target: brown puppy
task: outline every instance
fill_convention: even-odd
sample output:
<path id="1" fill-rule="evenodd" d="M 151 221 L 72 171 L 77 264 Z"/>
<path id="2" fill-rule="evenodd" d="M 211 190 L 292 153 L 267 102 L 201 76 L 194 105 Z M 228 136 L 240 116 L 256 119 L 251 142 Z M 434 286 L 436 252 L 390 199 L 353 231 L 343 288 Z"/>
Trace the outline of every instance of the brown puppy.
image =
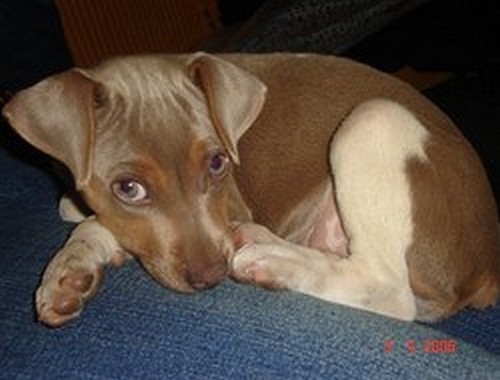
<path id="1" fill-rule="evenodd" d="M 500 242 L 495 203 L 479 158 L 450 120 L 441 111 L 408 85 L 366 66 L 345 59 L 314 55 L 197 55 L 127 57 L 113 60 L 90 70 L 74 69 L 47 79 L 17 95 L 3 110 L 13 127 L 30 143 L 66 164 L 74 176 L 76 185 L 96 215 L 79 224 L 67 243 L 49 265 L 36 295 L 39 318 L 49 325 L 59 325 L 79 314 L 85 302 L 97 289 L 103 266 L 131 253 L 160 283 L 185 293 L 213 286 L 230 274 L 237 279 L 269 287 L 292 289 L 325 299 L 403 319 L 438 320 L 468 306 L 483 307 L 493 304 L 498 297 L 500 277 Z"/>

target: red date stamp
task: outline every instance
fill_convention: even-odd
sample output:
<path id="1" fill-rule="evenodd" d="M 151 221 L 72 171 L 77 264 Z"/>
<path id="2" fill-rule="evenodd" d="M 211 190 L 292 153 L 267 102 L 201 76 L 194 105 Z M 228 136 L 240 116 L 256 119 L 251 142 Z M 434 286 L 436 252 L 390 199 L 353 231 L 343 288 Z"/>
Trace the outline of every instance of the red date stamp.
<path id="1" fill-rule="evenodd" d="M 404 342 L 400 342 L 397 344 L 393 339 L 388 339 L 384 341 L 384 353 L 388 354 L 394 352 L 396 348 L 401 349 L 401 348 L 408 353 L 443 354 L 452 354 L 458 352 L 458 342 L 453 339 L 427 339 L 419 341 L 418 340 L 410 339 Z"/>

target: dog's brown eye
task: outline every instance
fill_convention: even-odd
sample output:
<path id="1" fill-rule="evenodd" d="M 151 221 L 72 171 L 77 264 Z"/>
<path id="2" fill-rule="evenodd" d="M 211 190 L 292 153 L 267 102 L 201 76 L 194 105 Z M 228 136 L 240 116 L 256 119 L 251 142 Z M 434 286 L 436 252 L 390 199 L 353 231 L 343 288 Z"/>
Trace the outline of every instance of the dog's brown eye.
<path id="1" fill-rule="evenodd" d="M 222 176 L 226 173 L 229 166 L 229 159 L 227 155 L 223 152 L 216 152 L 210 156 L 209 163 L 209 169 L 210 173 L 214 178 L 218 178 Z"/>
<path id="2" fill-rule="evenodd" d="M 112 185 L 112 189 L 115 196 L 120 200 L 128 204 L 137 205 L 146 203 L 149 199 L 148 192 L 145 186 L 136 180 L 132 179 L 124 179 L 116 181 Z"/>

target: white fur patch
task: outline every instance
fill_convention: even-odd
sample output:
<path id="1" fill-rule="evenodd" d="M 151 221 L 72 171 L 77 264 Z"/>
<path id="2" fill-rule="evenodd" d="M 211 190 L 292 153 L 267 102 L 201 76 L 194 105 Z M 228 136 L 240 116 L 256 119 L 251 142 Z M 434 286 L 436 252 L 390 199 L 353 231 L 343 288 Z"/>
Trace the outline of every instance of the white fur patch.
<path id="1" fill-rule="evenodd" d="M 66 193 L 61 198 L 59 202 L 59 206 L 58 210 L 60 216 L 63 221 L 75 223 L 79 223 L 85 220 L 86 217 L 75 203 Z"/>
<path id="2" fill-rule="evenodd" d="M 379 302 L 383 308 L 393 310 L 405 318 L 413 319 L 416 313 L 415 301 L 410 285 L 405 255 L 412 242 L 413 224 L 412 220 L 410 188 L 405 170 L 407 160 L 411 158 L 426 160 L 424 148 L 428 133 L 416 117 L 403 107 L 392 101 L 381 99 L 375 99 L 362 104 L 355 109 L 339 129 L 332 142 L 330 160 L 334 176 L 338 205 L 350 243 L 351 260 L 355 266 L 364 268 L 363 275 L 368 276 L 367 285 L 380 289 L 380 295 L 384 300 L 370 299 L 371 304 Z"/>

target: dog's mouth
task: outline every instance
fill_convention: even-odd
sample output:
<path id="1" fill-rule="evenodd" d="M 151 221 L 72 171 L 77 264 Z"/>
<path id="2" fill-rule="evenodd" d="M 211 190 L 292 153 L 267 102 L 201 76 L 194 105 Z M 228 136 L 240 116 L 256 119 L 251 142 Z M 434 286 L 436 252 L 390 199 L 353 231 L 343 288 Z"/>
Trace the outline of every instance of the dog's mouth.
<path id="1" fill-rule="evenodd" d="M 138 258 L 144 268 L 153 279 L 165 287 L 184 293 L 192 293 L 213 288 L 225 280 L 230 275 L 230 263 L 229 259 L 232 255 L 232 247 L 230 248 L 226 245 L 225 249 L 218 252 L 224 252 L 209 260 L 205 259 L 201 255 L 199 260 L 191 260 L 191 261 L 175 258 L 172 261 L 172 256 L 168 259 L 155 258 L 140 256 Z"/>
<path id="2" fill-rule="evenodd" d="M 207 268 L 201 272 L 188 273 L 186 277 L 186 281 L 190 287 L 197 291 L 202 290 L 209 289 L 214 287 L 223 281 L 228 275 L 229 271 L 227 262 L 223 262 L 217 263 Z"/>
<path id="3" fill-rule="evenodd" d="M 227 263 L 225 266 L 219 265 L 208 268 L 202 272 L 190 272 L 183 274 L 170 272 L 166 273 L 155 266 L 151 267 L 143 263 L 144 268 L 153 279 L 162 285 L 170 289 L 183 293 L 192 293 L 213 288 L 225 280 L 228 276 L 229 272 Z"/>

